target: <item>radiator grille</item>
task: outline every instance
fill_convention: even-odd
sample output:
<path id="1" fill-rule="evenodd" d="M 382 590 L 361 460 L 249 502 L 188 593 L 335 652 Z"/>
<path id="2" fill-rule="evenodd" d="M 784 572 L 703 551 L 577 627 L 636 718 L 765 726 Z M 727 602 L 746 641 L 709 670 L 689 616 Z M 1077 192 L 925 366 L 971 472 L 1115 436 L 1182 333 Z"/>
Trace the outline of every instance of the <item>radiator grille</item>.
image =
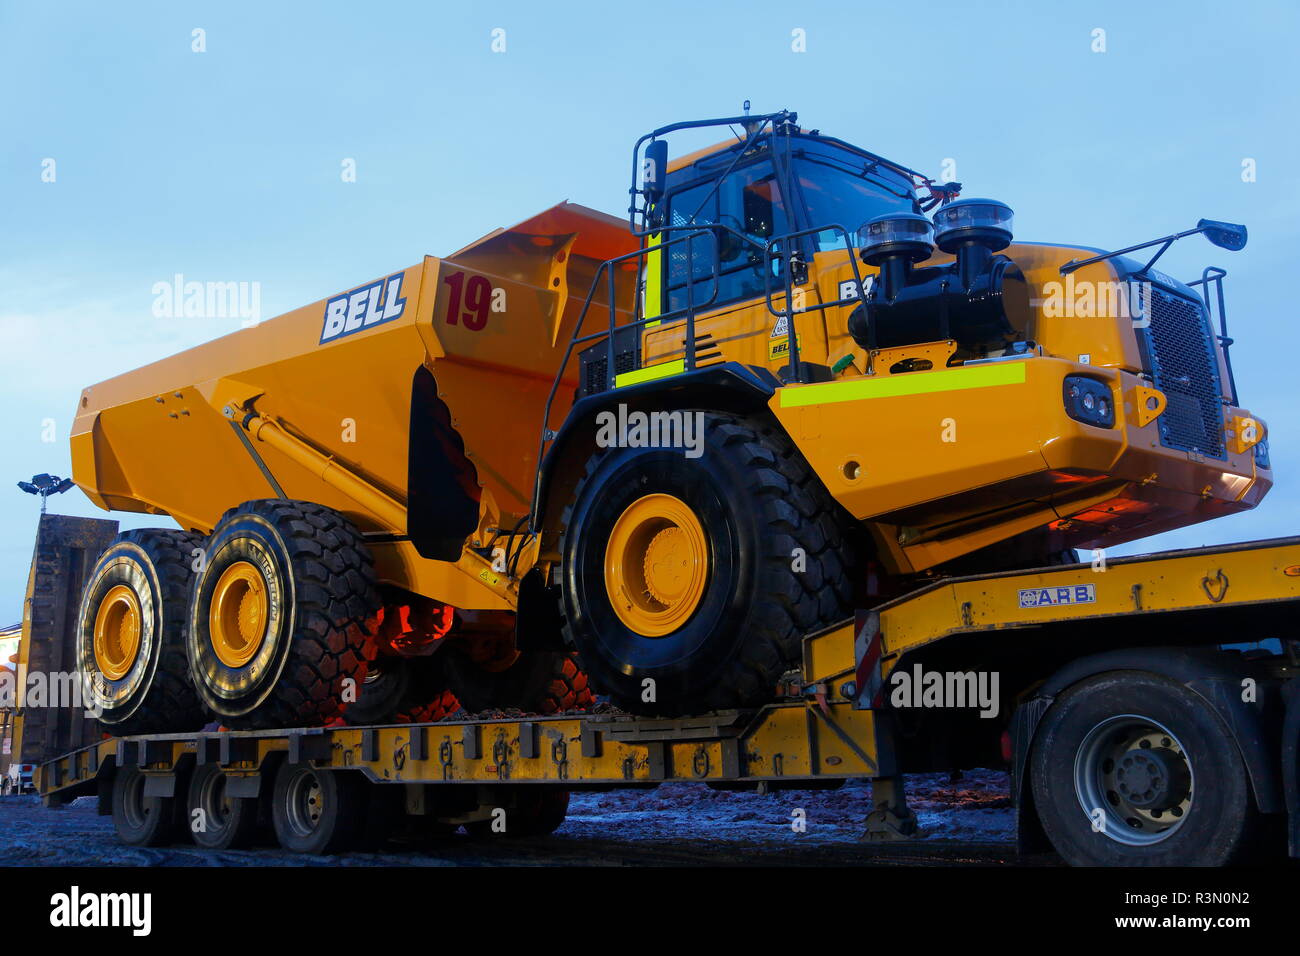
<path id="1" fill-rule="evenodd" d="M 1155 286 L 1148 286 L 1146 300 L 1151 324 L 1142 331 L 1154 384 L 1167 398 L 1167 409 L 1158 419 L 1162 445 L 1215 458 L 1225 458 L 1222 410 L 1222 394 L 1216 350 L 1206 311 L 1202 303 L 1179 296 Z"/>

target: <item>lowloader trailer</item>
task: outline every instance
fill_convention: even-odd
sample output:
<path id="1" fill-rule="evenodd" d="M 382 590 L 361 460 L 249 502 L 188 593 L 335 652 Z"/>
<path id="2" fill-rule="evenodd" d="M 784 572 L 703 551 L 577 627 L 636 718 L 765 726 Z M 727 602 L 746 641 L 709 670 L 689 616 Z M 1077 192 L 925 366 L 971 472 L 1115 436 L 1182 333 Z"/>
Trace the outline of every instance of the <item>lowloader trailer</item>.
<path id="1" fill-rule="evenodd" d="M 864 839 L 899 840 L 917 835 L 902 783 L 903 773 L 1008 766 L 1021 849 L 1053 848 L 1071 865 L 1225 865 L 1257 855 L 1300 856 L 1300 690 L 1294 622 L 1300 595 L 1300 537 L 938 580 L 804 639 L 799 677 L 785 682 L 786 695 L 760 708 L 676 718 L 591 714 L 295 729 L 149 734 L 107 739 L 39 766 L 35 784 L 50 806 L 94 794 L 127 845 L 160 845 L 190 833 L 201 847 L 226 848 L 250 844 L 259 818 L 270 818 L 283 848 L 318 853 L 342 851 L 380 838 L 382 825 L 407 816 L 449 832 L 456 827 L 515 836 L 550 832 L 563 821 L 570 790 L 652 786 L 670 780 L 762 789 L 812 789 L 864 777 L 874 782 Z"/>

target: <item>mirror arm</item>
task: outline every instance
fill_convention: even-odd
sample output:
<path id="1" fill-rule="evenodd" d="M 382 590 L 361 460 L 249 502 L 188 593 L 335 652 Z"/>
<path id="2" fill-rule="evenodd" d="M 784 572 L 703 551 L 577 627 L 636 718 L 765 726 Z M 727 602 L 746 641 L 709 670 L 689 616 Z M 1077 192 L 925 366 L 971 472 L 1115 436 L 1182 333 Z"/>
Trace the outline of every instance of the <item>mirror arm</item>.
<path id="1" fill-rule="evenodd" d="M 1151 267 L 1154 263 L 1174 241 L 1192 235 L 1205 232 L 1206 226 L 1199 226 L 1194 228 L 1117 250 L 1078 260 L 1071 260 L 1060 267 L 1058 272 L 1062 275 L 1066 275 L 1084 266 L 1143 249 L 1163 243 L 1163 247 L 1140 272 L 1144 272 Z"/>

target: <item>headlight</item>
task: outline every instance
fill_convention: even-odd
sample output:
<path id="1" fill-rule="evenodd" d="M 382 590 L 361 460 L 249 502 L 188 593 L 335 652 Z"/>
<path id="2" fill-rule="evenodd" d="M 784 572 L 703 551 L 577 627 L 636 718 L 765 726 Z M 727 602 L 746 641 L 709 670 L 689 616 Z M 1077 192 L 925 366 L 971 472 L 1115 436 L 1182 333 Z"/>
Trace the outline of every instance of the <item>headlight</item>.
<path id="1" fill-rule="evenodd" d="M 1269 454 L 1268 441 L 1267 437 L 1263 437 L 1254 447 L 1254 453 L 1256 465 L 1260 468 L 1265 469 L 1271 469 Z"/>
<path id="2" fill-rule="evenodd" d="M 933 226 L 929 220 L 920 215 L 908 213 L 890 213 L 871 219 L 857 234 L 863 260 L 869 264 L 878 265 L 886 256 L 901 255 L 913 262 L 920 262 L 931 257 L 934 243 Z"/>
<path id="3" fill-rule="evenodd" d="M 1013 237 L 1012 233 L 1013 211 L 1006 204 L 996 200 L 971 198 L 959 200 L 940 207 L 933 213 L 935 242 L 943 252 L 954 253 L 966 242 L 974 241 L 986 246 L 993 251 L 999 251 L 1011 243 Z"/>
<path id="4" fill-rule="evenodd" d="M 1114 426 L 1115 420 L 1113 399 L 1110 387 L 1105 383 L 1085 376 L 1071 375 L 1064 378 L 1063 397 L 1065 409 L 1068 415 L 1075 420 L 1099 427 L 1110 428 Z"/>

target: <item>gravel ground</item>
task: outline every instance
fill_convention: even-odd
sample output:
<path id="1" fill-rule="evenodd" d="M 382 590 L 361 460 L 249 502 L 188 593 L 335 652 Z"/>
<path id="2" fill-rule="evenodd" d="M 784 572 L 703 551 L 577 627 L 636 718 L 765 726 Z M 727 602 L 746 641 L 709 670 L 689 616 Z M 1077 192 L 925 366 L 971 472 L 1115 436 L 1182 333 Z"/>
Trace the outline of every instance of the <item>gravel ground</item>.
<path id="1" fill-rule="evenodd" d="M 976 769 L 953 782 L 946 773 L 908 776 L 909 803 L 918 815 L 923 836 L 904 844 L 863 844 L 858 841 L 870 803 L 870 784 L 853 780 L 838 791 L 788 791 L 765 795 L 711 790 L 701 784 L 667 783 L 656 789 L 573 794 L 567 822 L 550 837 L 511 841 L 475 842 L 461 835 L 435 843 L 392 845 L 383 852 L 326 858 L 287 854 L 272 845 L 254 850 L 211 852 L 187 846 L 139 850 L 118 845 L 110 818 L 97 815 L 93 798 L 81 798 L 66 808 L 46 809 L 35 796 L 0 797 L 0 866 L 204 865 L 573 865 L 756 864 L 807 865 L 900 864 L 923 865 L 1014 863 L 1014 818 L 1004 773 Z M 791 825 L 801 809 L 806 826 L 800 833 Z"/>

